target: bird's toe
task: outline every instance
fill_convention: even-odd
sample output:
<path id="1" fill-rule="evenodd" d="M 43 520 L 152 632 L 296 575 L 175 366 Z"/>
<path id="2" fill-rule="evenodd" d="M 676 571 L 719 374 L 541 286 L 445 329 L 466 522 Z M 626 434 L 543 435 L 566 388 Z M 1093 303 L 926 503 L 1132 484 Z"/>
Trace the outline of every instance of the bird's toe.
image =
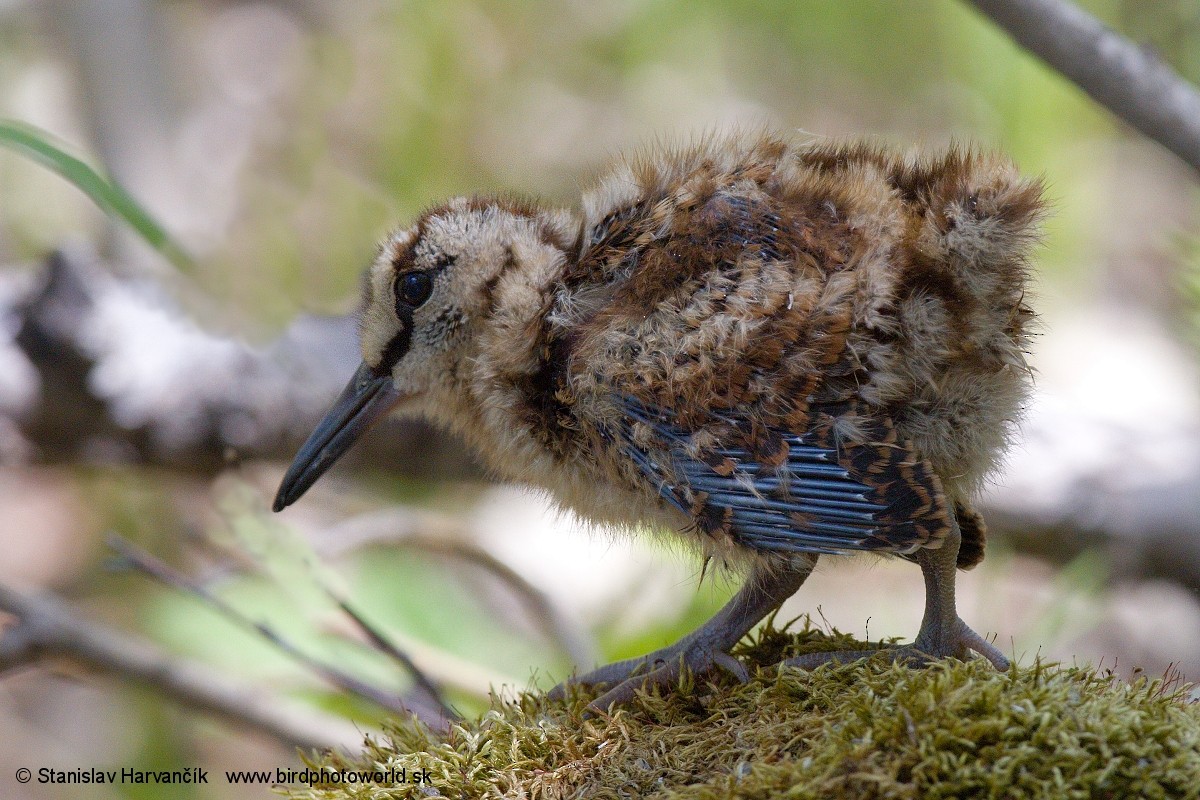
<path id="1" fill-rule="evenodd" d="M 603 713 L 615 706 L 623 705 L 633 700 L 639 690 L 655 688 L 666 690 L 676 687 L 684 675 L 698 676 L 708 674 L 719 668 L 733 675 L 736 680 L 743 683 L 749 680 L 749 675 L 744 665 L 730 654 L 701 642 L 681 642 L 646 656 L 606 665 L 584 675 L 571 678 L 555 687 L 547 696 L 553 700 L 563 700 L 574 686 L 601 687 L 607 689 L 588 705 L 592 712 Z"/>
<path id="2" fill-rule="evenodd" d="M 621 684 L 635 676 L 652 671 L 657 663 L 665 661 L 673 648 L 667 648 L 648 655 L 607 664 L 582 675 L 573 676 L 565 680 L 552 689 L 547 695 L 550 700 L 559 701 L 565 699 L 573 687 L 600 687 Z"/>
<path id="3" fill-rule="evenodd" d="M 943 627 L 932 627 L 921 632 L 913 644 L 904 646 L 882 645 L 875 649 L 810 653 L 783 660 L 780 665 L 810 670 L 822 665 L 833 663 L 843 664 L 865 658 L 880 656 L 918 666 L 923 666 L 936 660 L 945 658 L 970 659 L 973 653 L 978 653 L 988 660 L 997 670 L 1004 671 L 1010 668 L 1011 663 L 998 648 L 958 619 L 955 624 Z"/>
<path id="4" fill-rule="evenodd" d="M 1009 668 L 1010 662 L 997 647 L 972 629 L 960 618 L 955 617 L 953 622 L 940 626 L 931 625 L 922 629 L 912 647 L 916 650 L 936 658 L 952 657 L 964 660 L 969 659 L 973 652 L 982 655 L 998 670 L 1003 671 Z"/>

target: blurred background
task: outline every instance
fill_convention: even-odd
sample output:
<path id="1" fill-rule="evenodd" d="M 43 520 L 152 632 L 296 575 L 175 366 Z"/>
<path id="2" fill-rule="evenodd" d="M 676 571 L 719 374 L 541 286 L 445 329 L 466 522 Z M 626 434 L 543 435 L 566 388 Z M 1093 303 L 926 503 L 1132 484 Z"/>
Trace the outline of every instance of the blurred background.
<path id="1" fill-rule="evenodd" d="M 720 576 L 699 581 L 699 561 L 645 536 L 630 542 L 556 514 L 541 497 L 488 483 L 454 439 L 419 425 L 390 424 L 282 516 L 268 507 L 289 456 L 357 364 L 352 332 L 359 277 L 383 234 L 447 195 L 504 191 L 569 205 L 612 157 L 654 140 L 737 126 L 767 125 L 817 137 L 863 136 L 888 145 L 940 148 L 957 141 L 1006 150 L 1027 174 L 1044 176 L 1055 209 L 1037 258 L 1034 305 L 1044 318 L 1033 359 L 1038 387 L 1024 428 L 984 504 L 992 532 L 986 563 L 960 578 L 961 616 L 1027 665 L 1037 658 L 1113 668 L 1120 675 L 1200 674 L 1200 214 L 1196 173 L 1126 127 L 960 2 L 771 2 L 699 0 L 357 2 L 197 0 L 0 0 L 0 116 L 34 124 L 121 183 L 186 248 L 195 263 L 175 267 L 98 209 L 75 186 L 18 153 L 0 150 L 0 587 L 64 608 L 91 635 L 121 635 L 114 649 L 147 648 L 148 658 L 183 659 L 206 680 L 295 723 L 290 734 L 192 708 L 94 653 L 90 661 L 64 641 L 22 648 L 20 615 L 0 614 L 0 797 L 164 797 L 162 788 L 19 786 L 16 768 L 210 768 L 213 785 L 172 788 L 176 797 L 261 797 L 265 789 L 228 786 L 223 770 L 300 766 L 292 743 L 350 745 L 392 711 L 321 676 L 191 591 L 113 556 L 112 533 L 170 564 L 206 591 L 311 656 L 390 695 L 421 702 L 409 674 L 336 605 L 340 598 L 408 653 L 466 715 L 485 709 L 489 688 L 550 687 L 573 668 L 647 652 L 692 629 L 737 588 Z M 910 563 L 831 558 L 785 607 L 780 622 L 804 613 L 857 636 L 912 638 L 923 608 L 921 575 Z M 1200 81 L 1200 5 L 1172 0 L 1088 0 L 1083 7 Z"/>

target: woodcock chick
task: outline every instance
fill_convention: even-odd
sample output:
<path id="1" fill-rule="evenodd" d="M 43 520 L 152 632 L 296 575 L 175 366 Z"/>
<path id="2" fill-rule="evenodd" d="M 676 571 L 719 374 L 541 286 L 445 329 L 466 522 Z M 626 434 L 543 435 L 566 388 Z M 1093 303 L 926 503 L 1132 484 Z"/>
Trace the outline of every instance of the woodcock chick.
<path id="1" fill-rule="evenodd" d="M 729 648 L 801 586 L 821 555 L 862 551 L 900 555 L 919 564 L 926 582 L 926 610 L 915 644 L 887 651 L 907 660 L 980 653 L 1002 670 L 1007 658 L 957 617 L 954 568 L 971 568 L 982 558 L 986 534 L 970 499 L 998 460 L 1030 385 L 1024 356 L 1032 313 L 1024 304 L 1027 262 L 1044 209 L 1039 182 L 1021 179 L 1006 159 L 956 148 L 936 157 L 902 156 L 867 143 L 810 142 L 761 133 L 711 137 L 687 147 L 658 147 L 615 167 L 586 195 L 579 214 L 503 198 L 453 199 L 386 239 L 367 277 L 361 323 L 362 365 L 291 465 L 274 502 L 276 512 L 295 502 L 374 421 L 391 411 L 426 417 L 464 436 L 497 476 L 547 489 L 562 505 L 598 522 L 676 530 L 707 557 L 746 571 L 743 588 L 713 619 L 675 644 L 647 656 L 602 667 L 571 682 L 612 687 L 593 703 L 599 709 L 628 700 L 639 685 L 673 685 L 684 668 L 698 674 L 718 666 L 747 677 Z M 802 667 L 871 654 L 856 652 L 803 656 L 787 662 Z"/>

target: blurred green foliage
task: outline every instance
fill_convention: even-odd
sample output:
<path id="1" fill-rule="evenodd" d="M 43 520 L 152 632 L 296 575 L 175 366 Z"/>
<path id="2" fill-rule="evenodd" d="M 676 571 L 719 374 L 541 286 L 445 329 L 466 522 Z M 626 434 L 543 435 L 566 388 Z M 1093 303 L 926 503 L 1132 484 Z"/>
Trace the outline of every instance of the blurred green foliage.
<path id="1" fill-rule="evenodd" d="M 48 133 L 30 125 L 0 119 L 0 144 L 55 172 L 88 196 L 100 208 L 113 218 L 127 225 L 155 249 L 180 269 L 191 269 L 193 265 L 190 258 L 149 213 L 121 187 L 98 173 L 88 164 L 72 155 Z"/>
<path id="2" fill-rule="evenodd" d="M 200 279 L 205 288 L 249 319 L 281 326 L 300 309 L 348 311 L 355 301 L 357 276 L 386 229 L 450 194 L 504 190 L 572 203 L 582 182 L 612 156 L 660 136 L 685 136 L 710 127 L 767 123 L 820 135 L 862 135 L 900 144 L 943 145 L 954 138 L 1005 149 L 1029 172 L 1045 174 L 1057 207 L 1040 265 L 1048 273 L 1078 273 L 1099 258 L 1103 242 L 1094 229 L 1112 195 L 1096 190 L 1127 135 L 1080 91 L 1018 48 L 960 1 L 942 0 L 927 3 L 628 0 L 607 3 L 444 0 L 433 2 L 328 5 L 303 14 L 282 10 L 299 34 L 288 56 L 284 87 L 267 103 L 247 110 L 251 151 L 232 185 L 236 206 L 216 245 L 207 247 Z M 163 57 L 182 106 L 200 105 L 214 68 L 197 50 L 221 23 L 220 7 L 181 2 L 160 6 L 171 45 Z M 1111 24 L 1127 27 L 1196 78 L 1198 13 L 1192 4 L 1155 0 L 1156 14 L 1143 13 L 1145 3 L 1111 0 L 1083 4 Z M 23 197 L 43 185 L 6 181 L 0 223 L 16 258 L 35 258 L 47 239 L 88 220 L 58 220 Z M 0 61 L 0 74 L 15 78 L 47 55 L 26 49 Z M 14 170 L 0 159 L 0 176 Z M 14 39 L 13 23 L 0 36 Z"/>

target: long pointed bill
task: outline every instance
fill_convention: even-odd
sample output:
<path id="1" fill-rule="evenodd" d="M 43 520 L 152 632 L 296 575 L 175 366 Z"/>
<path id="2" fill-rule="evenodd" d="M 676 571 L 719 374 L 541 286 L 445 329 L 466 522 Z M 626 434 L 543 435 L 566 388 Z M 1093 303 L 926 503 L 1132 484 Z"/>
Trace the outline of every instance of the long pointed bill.
<path id="1" fill-rule="evenodd" d="M 371 425 L 390 411 L 403 397 L 395 388 L 390 375 L 377 377 L 364 361 L 358 369 L 334 404 L 298 452 L 283 480 L 273 503 L 273 510 L 278 512 L 296 501 L 338 460 Z"/>

